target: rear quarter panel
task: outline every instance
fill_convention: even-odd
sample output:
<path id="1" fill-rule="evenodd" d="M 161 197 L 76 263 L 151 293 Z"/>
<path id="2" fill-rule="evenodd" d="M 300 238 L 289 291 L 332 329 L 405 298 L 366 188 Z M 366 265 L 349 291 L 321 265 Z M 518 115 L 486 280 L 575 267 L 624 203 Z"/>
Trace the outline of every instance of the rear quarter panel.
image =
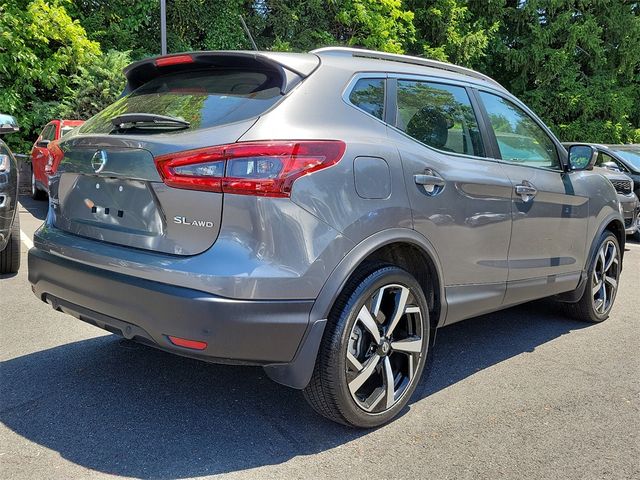
<path id="1" fill-rule="evenodd" d="M 343 158 L 334 166 L 300 178 L 294 183 L 291 200 L 356 243 L 381 230 L 396 227 L 412 228 L 412 220 L 398 150 L 388 142 L 386 125 L 344 101 L 341 96 L 354 74 L 353 69 L 332 63 L 322 65 L 312 76 L 300 85 L 274 110 L 261 117 L 251 129 L 242 137 L 241 141 L 272 139 L 333 139 L 346 141 L 347 148 Z M 368 182 L 375 183 L 371 191 L 385 192 L 380 195 L 366 194 Z M 356 164 L 357 168 L 360 191 L 356 190 Z M 368 171 L 367 162 L 374 166 Z"/>

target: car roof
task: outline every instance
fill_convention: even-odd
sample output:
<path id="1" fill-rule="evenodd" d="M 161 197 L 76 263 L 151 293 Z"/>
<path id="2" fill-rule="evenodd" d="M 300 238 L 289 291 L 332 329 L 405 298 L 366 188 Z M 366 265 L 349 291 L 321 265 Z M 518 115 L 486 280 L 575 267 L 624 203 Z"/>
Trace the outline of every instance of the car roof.
<path id="1" fill-rule="evenodd" d="M 449 63 L 419 57 L 382 52 L 357 48 L 337 47 L 326 47 L 309 52 L 319 56 L 324 63 L 340 64 L 355 71 L 366 71 L 418 75 L 426 75 L 470 83 L 506 92 L 505 88 L 492 78 L 477 71 Z"/>
<path id="2" fill-rule="evenodd" d="M 207 51 L 189 52 L 149 58 L 128 65 L 123 71 L 129 82 L 131 90 L 146 81 L 150 77 L 155 75 L 155 63 L 158 59 L 189 56 L 195 61 L 217 58 L 217 62 L 227 59 L 231 61 L 236 60 L 243 62 L 253 61 L 258 62 L 267 62 L 278 65 L 303 77 L 310 75 L 320 64 L 330 65 L 354 72 L 376 72 L 394 74 L 425 75 L 469 83 L 508 93 L 506 89 L 495 80 L 479 72 L 453 64 L 423 58 L 356 48 L 336 47 L 327 47 L 304 53 L 254 51 Z"/>

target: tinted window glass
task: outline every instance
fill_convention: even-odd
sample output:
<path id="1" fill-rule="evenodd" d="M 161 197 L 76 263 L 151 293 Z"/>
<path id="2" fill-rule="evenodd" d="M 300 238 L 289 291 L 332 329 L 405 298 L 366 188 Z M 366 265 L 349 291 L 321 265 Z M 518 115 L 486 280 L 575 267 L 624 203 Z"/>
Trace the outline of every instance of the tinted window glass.
<path id="1" fill-rule="evenodd" d="M 384 118 L 384 79 L 359 79 L 355 85 L 349 96 L 350 102 L 366 112 L 380 119 Z"/>
<path id="2" fill-rule="evenodd" d="M 492 94 L 481 92 L 480 94 L 486 109 L 497 140 L 502 159 L 515 163 L 538 167 L 555 168 L 561 168 L 555 144 L 543 129 L 527 114 L 520 108 L 507 100 Z"/>
<path id="3" fill-rule="evenodd" d="M 599 167 L 603 167 L 605 163 L 612 163 L 620 170 L 622 170 L 620 163 L 615 160 L 614 158 L 607 154 L 602 152 L 598 152 L 597 160 L 595 165 Z"/>
<path id="4" fill-rule="evenodd" d="M 640 169 L 640 146 L 636 148 L 631 148 L 623 150 L 614 150 L 617 154 L 625 160 L 633 165 L 636 169 Z"/>
<path id="5" fill-rule="evenodd" d="M 479 156 L 484 156 L 484 150 L 481 137 L 475 115 L 466 91 L 463 87 L 417 81 L 398 80 L 398 96 L 397 127 L 422 143 L 441 150 L 463 154 Z"/>
<path id="6" fill-rule="evenodd" d="M 77 127 L 71 126 L 64 126 L 66 127 L 62 127 L 61 132 L 61 137 L 65 135 Z"/>
<path id="7" fill-rule="evenodd" d="M 181 72 L 155 78 L 114 103 L 84 123 L 78 130 L 82 133 L 113 133 L 113 126 L 110 121 L 115 116 L 127 113 L 151 113 L 180 118 L 190 122 L 190 130 L 211 127 L 247 119 L 261 114 L 273 105 L 281 98 L 280 87 L 281 79 L 276 72 L 217 69 Z"/>
<path id="8" fill-rule="evenodd" d="M 47 126 L 46 126 L 44 130 L 43 129 L 42 138 L 44 140 L 54 140 L 55 138 L 55 130 L 56 126 L 52 124 Z"/>

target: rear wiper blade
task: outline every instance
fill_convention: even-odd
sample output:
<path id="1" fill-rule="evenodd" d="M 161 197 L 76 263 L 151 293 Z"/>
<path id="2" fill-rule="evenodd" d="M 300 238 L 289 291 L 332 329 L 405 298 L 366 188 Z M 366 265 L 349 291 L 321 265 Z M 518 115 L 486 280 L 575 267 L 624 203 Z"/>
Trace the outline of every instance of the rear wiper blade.
<path id="1" fill-rule="evenodd" d="M 111 123 L 116 127 L 120 129 L 132 128 L 140 128 L 145 126 L 156 127 L 161 127 L 186 128 L 190 126 L 190 122 L 184 120 L 180 118 L 173 117 L 149 113 L 128 113 L 115 116 L 111 119 Z"/>

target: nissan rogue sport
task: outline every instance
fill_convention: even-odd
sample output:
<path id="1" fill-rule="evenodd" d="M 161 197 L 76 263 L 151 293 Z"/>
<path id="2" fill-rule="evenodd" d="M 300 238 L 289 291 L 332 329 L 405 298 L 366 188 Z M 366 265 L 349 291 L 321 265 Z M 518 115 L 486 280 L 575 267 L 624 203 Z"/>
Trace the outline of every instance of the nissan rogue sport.
<path id="1" fill-rule="evenodd" d="M 50 208 L 45 224 L 37 231 L 29 257 L 29 279 L 36 296 L 59 310 L 114 333 L 177 354 L 207 361 L 262 366 L 272 380 L 301 390 L 315 411 L 339 423 L 368 428 L 388 422 L 408 403 L 422 373 L 436 328 L 538 298 L 553 296 L 577 319 L 603 322 L 611 311 L 620 277 L 625 236 L 615 189 L 604 177 L 590 172 L 596 157 L 592 147 L 574 144 L 568 153 L 540 119 L 498 83 L 475 71 L 431 60 L 348 48 L 325 48 L 305 54 L 262 52 L 196 52 L 158 57 L 134 63 L 124 70 L 128 82 L 123 97 L 63 138 L 54 154 L 59 167 L 49 180 Z"/>

